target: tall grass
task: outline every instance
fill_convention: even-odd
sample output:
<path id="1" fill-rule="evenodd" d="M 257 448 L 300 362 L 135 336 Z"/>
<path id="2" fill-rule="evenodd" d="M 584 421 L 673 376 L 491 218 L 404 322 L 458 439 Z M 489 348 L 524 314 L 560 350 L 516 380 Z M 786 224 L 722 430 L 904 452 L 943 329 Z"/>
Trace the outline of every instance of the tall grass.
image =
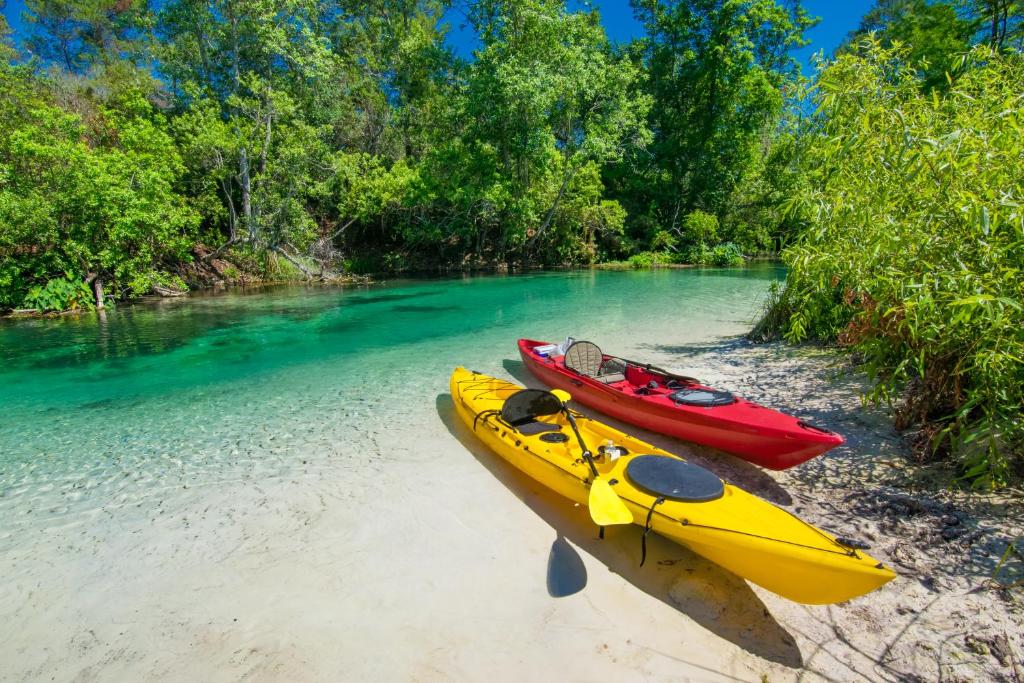
<path id="1" fill-rule="evenodd" d="M 811 339 L 837 341 L 861 353 L 876 384 L 869 398 L 894 404 L 898 427 L 918 428 L 924 456 L 955 458 L 963 476 L 980 486 L 997 486 L 1020 472 L 1024 439 L 1024 206 L 1024 61 L 1019 53 L 997 55 L 980 48 L 966 57 L 965 69 L 945 95 L 925 91 L 899 48 L 885 49 L 869 41 L 859 55 L 842 55 L 818 76 L 806 182 L 787 208 L 809 221 L 807 233 L 783 255 L 790 268 L 785 288 L 777 292 L 765 319 L 755 332 L 763 338 L 777 333 L 794 342 Z"/>

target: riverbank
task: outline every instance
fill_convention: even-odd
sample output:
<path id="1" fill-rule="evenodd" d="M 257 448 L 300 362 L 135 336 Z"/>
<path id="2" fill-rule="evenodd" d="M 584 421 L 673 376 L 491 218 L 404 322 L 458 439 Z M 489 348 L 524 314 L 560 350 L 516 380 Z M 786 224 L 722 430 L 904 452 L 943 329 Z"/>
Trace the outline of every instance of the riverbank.
<path id="1" fill-rule="evenodd" d="M 1003 589 L 999 585 L 1024 580 L 1024 557 L 1011 555 L 992 580 L 1008 543 L 1024 536 L 1024 492 L 1012 490 L 984 495 L 952 486 L 952 472 L 913 463 L 910 446 L 893 430 L 891 418 L 883 410 L 861 406 L 857 395 L 867 386 L 865 378 L 846 359 L 827 350 L 771 344 L 758 345 L 738 340 L 706 346 L 648 347 L 644 356 L 775 408 L 790 412 L 843 433 L 847 442 L 827 455 L 785 472 L 769 472 L 751 468 L 732 458 L 697 447 L 686 446 L 687 456 L 724 477 L 838 535 L 861 539 L 871 545 L 871 553 L 898 571 L 900 577 L 881 590 L 845 604 L 822 608 L 801 606 L 758 591 L 772 615 L 793 636 L 802 659 L 799 669 L 833 680 L 1024 680 L 1024 619 L 1022 587 Z M 786 680 L 796 672 L 773 667 L 769 680 Z M 678 443 L 652 436 L 654 443 L 679 448 Z"/>
<path id="2" fill-rule="evenodd" d="M 271 268 L 259 268 L 252 255 L 211 249 L 202 244 L 195 244 L 191 251 L 191 259 L 177 264 L 173 273 L 178 282 L 173 285 L 154 285 L 151 291 L 119 303 L 129 304 L 186 297 L 192 294 L 203 294 L 236 288 L 242 291 L 292 284 L 314 284 L 340 287 L 354 285 L 363 286 L 375 283 L 370 275 L 325 271 L 315 272 L 311 270 L 301 271 L 292 264 L 294 260 L 275 259 Z M 77 306 L 61 311 L 26 308 L 0 311 L 0 318 L 56 317 L 89 313 L 117 304 L 108 299 L 101 308 L 98 301 L 90 307 Z"/>

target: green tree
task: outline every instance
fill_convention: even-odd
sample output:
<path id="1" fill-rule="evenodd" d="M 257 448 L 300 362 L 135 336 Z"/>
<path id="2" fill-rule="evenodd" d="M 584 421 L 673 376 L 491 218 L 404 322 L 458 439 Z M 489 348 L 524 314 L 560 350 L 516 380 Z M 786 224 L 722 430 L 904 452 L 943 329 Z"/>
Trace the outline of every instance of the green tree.
<path id="1" fill-rule="evenodd" d="M 724 217 L 739 183 L 760 154 L 760 140 L 782 112 L 785 90 L 798 79 L 799 69 L 788 50 L 806 44 L 802 32 L 815 23 L 797 3 L 779 3 L 774 0 L 633 0 L 633 5 L 648 34 L 636 47 L 638 57 L 646 67 L 648 88 L 654 102 L 649 123 L 655 134 L 650 155 L 635 155 L 627 172 L 635 174 L 639 181 L 630 189 L 640 195 L 629 200 L 629 205 L 648 212 L 654 225 L 677 232 L 684 216 L 697 208 Z"/>
<path id="2" fill-rule="evenodd" d="M 0 59 L 4 62 L 8 62 L 15 58 L 16 54 L 11 38 L 12 31 L 6 17 L 2 12 L 6 7 L 6 0 L 0 0 Z"/>
<path id="3" fill-rule="evenodd" d="M 955 6 L 950 3 L 925 0 L 878 0 L 873 8 L 862 18 L 859 28 L 848 36 L 841 50 L 857 50 L 868 34 L 874 34 L 884 47 L 890 47 L 897 43 L 906 46 L 906 59 L 920 73 L 923 87 L 927 89 L 947 87 L 949 75 L 957 73 L 963 55 L 971 48 L 971 40 L 977 29 L 976 23 L 959 15 Z"/>
<path id="4" fill-rule="evenodd" d="M 165 120 L 138 92 L 95 106 L 88 123 L 55 105 L 52 84 L 33 75 L 29 68 L 0 65 L 0 115 L 8 126 L 0 140 L 0 256 L 0 307 L 20 306 L 32 288 L 66 276 L 94 287 L 96 303 L 102 306 L 105 284 L 114 295 L 140 294 L 169 277 L 167 270 L 185 259 L 194 234 L 195 216 L 175 189 L 183 169 Z"/>
<path id="5" fill-rule="evenodd" d="M 1014 49 L 1018 51 L 1024 50 L 1024 4 L 1019 0 L 960 0 L 961 11 L 972 21 L 976 31 L 975 40 L 984 43 L 997 50 Z"/>
<path id="6" fill-rule="evenodd" d="M 446 107 L 446 86 L 452 75 L 455 59 L 444 43 L 442 19 L 447 4 L 441 0 L 374 0 L 370 2 L 349 1 L 340 3 L 340 14 L 332 19 L 329 34 L 346 79 L 353 88 L 353 101 L 345 112 L 337 112 L 350 119 L 345 149 L 393 158 L 421 158 L 439 138 L 437 128 Z"/>
<path id="7" fill-rule="evenodd" d="M 30 55 L 44 64 L 81 79 L 83 87 L 109 95 L 138 90 L 149 93 L 158 86 L 149 71 L 153 15 L 146 0 L 26 0 L 27 37 L 25 43 Z"/>
<path id="8" fill-rule="evenodd" d="M 175 125 L 190 165 L 191 179 L 206 196 L 219 189 L 225 209 L 206 216 L 208 222 L 226 218 L 229 240 L 260 252 L 271 251 L 291 259 L 311 241 L 314 231 L 304 205 L 313 182 L 311 171 L 317 161 L 327 157 L 321 132 L 308 121 L 303 106 L 309 99 L 309 92 L 334 72 L 334 61 L 326 40 L 320 32 L 320 6 L 296 0 L 282 3 L 263 0 L 177 0 L 164 6 L 158 27 L 163 40 L 160 50 L 161 66 L 186 110 Z"/>
<path id="9" fill-rule="evenodd" d="M 639 75 L 634 64 L 612 53 L 596 13 L 568 12 L 562 0 L 529 0 L 517 2 L 493 1 L 474 4 L 472 19 L 483 44 L 469 68 L 457 118 L 463 122 L 460 136 L 438 149 L 429 174 L 432 196 L 457 199 L 463 205 L 453 211 L 466 216 L 470 243 L 489 242 L 499 258 L 510 259 L 519 253 L 542 253 L 547 258 L 559 258 L 560 240 L 572 231 L 578 246 L 588 241 L 582 236 L 582 216 L 566 211 L 587 196 L 586 206 L 598 206 L 602 189 L 597 171 L 604 164 L 622 157 L 627 147 L 646 144 L 648 134 L 643 120 L 649 106 L 648 98 L 634 96 L 632 85 Z"/>
<path id="10" fill-rule="evenodd" d="M 683 223 L 683 235 L 692 244 L 713 244 L 717 242 L 718 236 L 719 221 L 715 215 L 698 210 L 688 214 Z"/>

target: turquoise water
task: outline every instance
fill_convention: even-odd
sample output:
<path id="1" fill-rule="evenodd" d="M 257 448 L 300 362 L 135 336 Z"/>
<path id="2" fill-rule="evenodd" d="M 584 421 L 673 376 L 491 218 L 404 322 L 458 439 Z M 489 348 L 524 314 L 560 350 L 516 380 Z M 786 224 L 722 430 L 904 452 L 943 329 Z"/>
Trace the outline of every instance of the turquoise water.
<path id="1" fill-rule="evenodd" d="M 559 341 L 568 334 L 594 341 L 621 354 L 648 355 L 660 345 L 695 343 L 745 331 L 758 313 L 769 283 L 782 275 L 778 267 L 637 272 L 575 272 L 398 282 L 360 288 L 284 287 L 250 293 L 229 293 L 118 307 L 104 315 L 1 322 L 0 331 L 0 506 L 9 508 L 39 483 L 83 482 L 83 471 L 101 477 L 107 469 L 143 485 L 187 471 L 198 478 L 227 460 L 239 467 L 284 469 L 299 450 L 311 457 L 349 445 L 370 446 L 376 451 L 408 448 L 404 443 L 360 443 L 372 433 L 386 440 L 386 425 L 403 418 L 426 425 L 436 416 L 435 396 L 446 390 L 449 371 L 458 364 L 506 376 L 502 360 L 518 358 L 514 341 L 521 336 Z"/>
<path id="2" fill-rule="evenodd" d="M 495 476 L 476 446 L 450 431 L 449 374 L 457 364 L 509 378 L 521 373 L 515 339 L 587 338 L 626 357 L 644 358 L 680 370 L 681 351 L 748 330 L 779 268 L 555 273 L 390 283 L 364 288 L 280 288 L 120 306 L 103 315 L 0 322 L 0 576 L 0 658 L 13 680 L 239 680 L 262 670 L 271 680 L 420 679 L 420 672 L 448 670 L 452 642 L 532 678 L 565 659 L 589 662 L 588 645 L 558 626 L 559 619 L 609 625 L 617 622 L 588 612 L 621 589 L 608 571 L 592 572 L 588 601 L 550 603 L 543 579 L 553 530 Z M 632 590 L 627 614 L 644 615 L 665 607 Z M 522 663 L 502 645 L 511 630 L 536 655 Z M 738 594 L 759 614 L 765 609 L 746 590 Z M 594 637 L 614 640 L 618 633 L 600 631 Z M 444 662 L 422 669 L 436 655 Z"/>

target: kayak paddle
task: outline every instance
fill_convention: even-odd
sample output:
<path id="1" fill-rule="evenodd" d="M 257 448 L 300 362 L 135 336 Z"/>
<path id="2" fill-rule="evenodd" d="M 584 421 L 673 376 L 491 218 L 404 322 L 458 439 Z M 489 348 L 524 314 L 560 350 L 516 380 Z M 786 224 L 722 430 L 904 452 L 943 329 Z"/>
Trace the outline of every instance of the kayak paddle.
<path id="1" fill-rule="evenodd" d="M 590 468 L 593 475 L 588 502 L 589 511 L 594 522 L 601 527 L 620 524 L 633 524 L 633 516 L 621 499 L 606 480 L 601 478 L 595 464 L 592 454 L 586 445 L 571 412 L 566 405 L 572 396 L 564 391 L 556 389 L 550 392 L 557 397 L 562 404 L 562 409 L 583 451 L 583 456 Z"/>

